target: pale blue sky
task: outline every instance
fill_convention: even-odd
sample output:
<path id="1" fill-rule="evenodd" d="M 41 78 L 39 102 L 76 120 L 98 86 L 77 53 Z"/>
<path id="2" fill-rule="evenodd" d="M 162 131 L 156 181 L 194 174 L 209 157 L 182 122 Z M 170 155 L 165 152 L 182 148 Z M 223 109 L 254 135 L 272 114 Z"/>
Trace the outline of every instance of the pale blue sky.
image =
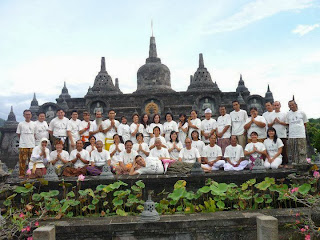
<path id="1" fill-rule="evenodd" d="M 28 108 L 32 99 L 33 91 L 37 93 L 39 104 L 49 101 L 56 101 L 65 80 L 72 97 L 82 97 L 86 94 L 88 87 L 92 85 L 95 77 L 100 68 L 100 57 L 106 57 L 107 70 L 113 79 L 119 78 L 121 90 L 127 94 L 136 90 L 136 74 L 139 67 L 145 62 L 148 52 L 151 19 L 153 19 L 158 55 L 170 69 L 172 87 L 177 91 L 185 91 L 189 83 L 189 76 L 196 71 L 198 63 L 198 53 L 203 53 L 206 66 L 222 91 L 235 91 L 241 72 L 246 84 L 252 94 L 264 95 L 269 83 L 275 99 L 282 102 L 283 110 L 287 111 L 287 102 L 294 94 L 301 110 L 305 111 L 309 117 L 320 117 L 319 101 L 320 63 L 320 2 L 316 0 L 257 0 L 253 1 L 235 0 L 189 1 L 75 1 L 28 1 L 0 0 L 0 79 L 2 90 L 0 94 L 0 117 L 6 119 L 11 105 L 20 121 L 23 109 Z"/>

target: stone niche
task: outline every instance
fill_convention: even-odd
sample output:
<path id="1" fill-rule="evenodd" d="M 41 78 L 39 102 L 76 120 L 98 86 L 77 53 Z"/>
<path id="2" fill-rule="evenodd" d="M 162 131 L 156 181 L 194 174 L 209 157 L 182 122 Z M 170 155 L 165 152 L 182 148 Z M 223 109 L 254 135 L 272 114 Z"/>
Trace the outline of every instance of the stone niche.
<path id="1" fill-rule="evenodd" d="M 162 105 L 160 101 L 156 99 L 152 98 L 145 101 L 142 108 L 142 113 L 145 113 L 151 116 L 153 116 L 155 114 L 162 114 Z"/>
<path id="2" fill-rule="evenodd" d="M 202 116 L 204 116 L 205 109 L 210 108 L 212 110 L 212 114 L 213 116 L 216 112 L 216 106 L 215 99 L 214 99 L 211 97 L 206 96 L 204 97 L 199 100 L 198 107 L 199 117 Z"/>
<path id="3" fill-rule="evenodd" d="M 264 100 L 261 96 L 257 95 L 253 95 L 249 97 L 248 96 L 247 103 L 247 110 L 249 115 L 250 113 L 250 108 L 255 107 L 257 108 L 259 115 L 262 115 L 264 111 Z"/>
<path id="4" fill-rule="evenodd" d="M 89 106 L 90 106 L 90 110 L 89 110 L 91 114 L 92 115 L 96 115 L 94 114 L 98 111 L 101 111 L 103 115 L 104 114 L 107 113 L 109 107 L 107 106 L 109 105 L 104 102 L 105 101 L 99 100 L 95 100 L 97 101 L 93 101 Z"/>
<path id="5" fill-rule="evenodd" d="M 61 108 L 58 105 L 52 102 L 50 102 L 43 104 L 40 108 L 40 112 L 44 112 L 46 116 L 46 121 L 49 122 L 54 118 L 56 117 L 56 112 L 58 108 Z"/>

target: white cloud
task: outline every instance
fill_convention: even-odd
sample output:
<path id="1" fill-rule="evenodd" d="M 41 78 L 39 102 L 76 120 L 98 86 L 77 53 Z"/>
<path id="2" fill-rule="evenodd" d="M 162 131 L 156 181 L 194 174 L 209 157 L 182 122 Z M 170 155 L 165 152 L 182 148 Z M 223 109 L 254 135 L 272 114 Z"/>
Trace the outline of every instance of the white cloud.
<path id="1" fill-rule="evenodd" d="M 252 23 L 282 12 L 291 11 L 297 11 L 313 6 L 314 0 L 260 0 L 256 0 L 245 5 L 236 13 L 224 19 L 217 22 L 212 23 L 212 19 L 203 30 L 204 33 L 209 34 L 232 31 L 242 28 Z"/>
<path id="2" fill-rule="evenodd" d="M 298 35 L 302 36 L 310 32 L 319 27 L 320 27 L 320 24 L 308 25 L 303 25 L 299 24 L 293 31 L 292 29 L 292 33 L 296 34 L 300 34 Z"/>

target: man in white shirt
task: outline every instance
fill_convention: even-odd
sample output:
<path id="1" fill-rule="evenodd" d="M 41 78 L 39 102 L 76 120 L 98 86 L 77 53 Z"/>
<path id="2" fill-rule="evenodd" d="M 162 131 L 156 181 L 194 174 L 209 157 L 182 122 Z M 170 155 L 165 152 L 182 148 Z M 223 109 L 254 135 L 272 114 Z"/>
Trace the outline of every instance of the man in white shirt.
<path id="1" fill-rule="evenodd" d="M 246 144 L 246 133 L 244 127 L 245 124 L 248 118 L 247 112 L 244 110 L 240 109 L 240 105 L 238 101 L 236 100 L 232 102 L 232 103 L 234 111 L 230 112 L 232 131 L 232 135 L 235 135 L 237 138 L 238 143 L 242 146 L 243 150 L 245 148 Z"/>
<path id="2" fill-rule="evenodd" d="M 125 143 L 125 151 L 123 151 L 120 153 L 119 166 L 116 167 L 116 173 L 119 174 L 128 174 L 133 165 L 133 164 L 135 157 L 139 154 L 134 150 L 132 149 L 133 145 L 133 143 L 131 140 L 127 140 Z"/>
<path id="3" fill-rule="evenodd" d="M 265 107 L 267 111 L 262 114 L 263 117 L 265 118 L 266 122 L 269 122 L 274 112 L 274 108 L 273 104 L 269 101 L 265 103 Z"/>
<path id="4" fill-rule="evenodd" d="M 88 146 L 90 145 L 89 138 L 89 132 L 91 123 L 90 118 L 90 113 L 88 111 L 84 111 L 83 114 L 83 121 L 81 121 L 79 135 L 80 133 L 80 137 L 84 144 L 84 149 Z"/>
<path id="5" fill-rule="evenodd" d="M 105 142 L 105 134 L 103 132 L 104 129 L 106 129 L 105 124 L 102 120 L 102 112 L 100 111 L 96 111 L 95 116 L 95 120 L 90 124 L 90 128 L 89 133 L 91 137 L 91 135 L 95 136 L 96 140 L 96 141 L 101 140 L 104 144 Z"/>
<path id="6" fill-rule="evenodd" d="M 110 119 L 107 119 L 104 121 L 105 125 L 105 130 L 104 128 L 103 133 L 105 133 L 105 149 L 108 150 L 109 150 L 110 146 L 114 143 L 113 141 L 113 137 L 115 133 L 116 135 L 120 122 L 117 120 L 115 120 L 116 112 L 112 109 L 111 108 L 108 112 L 108 118 Z"/>
<path id="7" fill-rule="evenodd" d="M 211 118 L 212 116 L 212 112 L 210 108 L 207 108 L 205 111 L 205 118 L 201 123 L 201 130 L 202 140 L 206 145 L 207 143 L 208 145 L 210 136 L 214 134 L 216 130 L 217 125 L 216 120 Z"/>
<path id="8" fill-rule="evenodd" d="M 306 143 L 306 125 L 308 121 L 306 114 L 302 111 L 298 110 L 298 106 L 294 100 L 287 102 L 290 110 L 287 115 L 286 122 L 289 126 L 288 152 L 289 158 L 289 164 L 293 163 L 294 164 L 301 164 L 306 163 L 307 150 Z"/>
<path id="9" fill-rule="evenodd" d="M 201 121 L 198 117 L 197 119 L 197 112 L 196 110 L 192 110 L 190 113 L 190 118 L 188 118 L 189 134 L 189 138 L 191 138 L 191 135 L 194 130 L 198 131 L 200 137 L 201 135 Z"/>
<path id="10" fill-rule="evenodd" d="M 252 132 L 256 132 L 258 135 L 258 142 L 264 143 L 262 142 L 267 138 L 266 129 L 266 121 L 264 117 L 258 115 L 258 111 L 256 107 L 251 107 L 250 110 L 251 117 L 247 119 L 245 126 L 244 124 L 244 128 L 247 132 L 248 142 L 249 144 L 251 141 L 251 134 Z"/>
<path id="11" fill-rule="evenodd" d="M 62 141 L 64 144 L 64 150 L 68 151 L 68 144 L 67 131 L 67 127 L 69 120 L 68 118 L 64 117 L 65 115 L 65 113 L 63 109 L 57 109 L 56 113 L 57 115 L 58 116 L 51 120 L 48 130 L 51 137 L 51 142 L 52 150 L 56 150 L 54 148 L 55 145 L 53 144 L 58 140 L 62 140 Z"/>
<path id="12" fill-rule="evenodd" d="M 42 138 L 46 138 L 49 139 L 48 126 L 47 122 L 45 120 L 45 114 L 44 112 L 40 112 L 39 114 L 38 112 L 38 119 L 39 120 L 35 121 L 35 145 L 38 146 Z"/>
<path id="13" fill-rule="evenodd" d="M 214 143 L 216 143 L 216 137 L 215 135 L 211 135 L 209 139 L 211 143 L 204 148 L 202 157 L 203 157 L 205 164 L 201 164 L 201 166 L 205 172 L 210 172 L 214 170 L 219 170 L 219 168 L 223 167 L 225 163 L 225 161 L 223 160 L 221 160 L 223 155 L 222 156 L 222 151 L 220 147 Z"/>
<path id="14" fill-rule="evenodd" d="M 226 113 L 226 109 L 225 106 L 220 106 L 219 109 L 220 115 L 217 120 L 217 124 L 216 133 L 218 139 L 217 144 L 220 148 L 221 146 L 222 154 L 224 154 L 225 150 L 225 149 L 229 144 L 230 146 L 231 128 L 231 119 L 230 115 Z"/>
<path id="15" fill-rule="evenodd" d="M 76 145 L 76 149 L 71 152 L 69 158 L 69 163 L 70 161 L 73 165 L 73 167 L 66 167 L 63 172 L 63 175 L 66 176 L 74 176 L 85 175 L 87 171 L 87 169 L 86 171 L 87 165 L 90 161 L 90 157 L 89 152 L 83 149 L 83 143 L 81 140 L 77 140 Z"/>
<path id="16" fill-rule="evenodd" d="M 19 138 L 19 178 L 25 178 L 26 166 L 30 160 L 33 149 L 35 146 L 35 124 L 32 120 L 31 122 L 32 114 L 30 110 L 24 110 L 23 115 L 25 119 L 25 121 L 19 123 L 16 132 Z"/>
<path id="17" fill-rule="evenodd" d="M 198 149 L 192 147 L 192 141 L 188 136 L 185 140 L 185 148 L 182 149 L 179 154 L 179 161 L 189 163 L 193 163 L 197 162 L 201 163 L 201 157 L 199 153 Z"/>
<path id="18" fill-rule="evenodd" d="M 79 130 L 80 132 L 80 126 L 81 122 L 78 118 L 78 114 L 77 110 L 73 110 L 71 116 L 71 118 L 68 122 L 67 127 L 67 131 L 69 142 L 69 152 L 70 152 L 75 149 L 76 145 L 76 141 L 80 139 L 80 135 Z"/>
<path id="19" fill-rule="evenodd" d="M 162 163 L 158 158 L 148 157 L 145 159 L 139 155 L 137 155 L 135 159 L 132 167 L 130 171 L 129 175 L 148 174 L 163 174 L 164 170 Z"/>
<path id="20" fill-rule="evenodd" d="M 109 153 L 107 150 L 103 149 L 103 144 L 100 140 L 96 142 L 96 148 L 98 149 L 93 150 L 91 154 L 91 166 L 87 166 L 87 171 L 89 175 L 96 176 L 101 174 L 103 166 L 107 163 L 109 167 L 111 164 L 111 158 Z"/>
<path id="21" fill-rule="evenodd" d="M 287 113 L 283 112 L 280 111 L 281 107 L 281 105 L 279 101 L 275 101 L 274 104 L 274 111 L 268 119 L 268 127 L 273 127 L 276 131 L 277 137 L 281 139 L 283 143 L 282 153 L 282 163 L 285 167 L 288 163 L 287 144 L 287 128 L 286 119 Z"/>
<path id="22" fill-rule="evenodd" d="M 249 163 L 249 161 L 248 160 L 244 160 L 244 154 L 242 146 L 241 147 L 238 143 L 237 145 L 237 137 L 232 135 L 231 138 L 231 145 L 227 146 L 225 152 L 224 157 L 226 161 L 226 162 L 224 165 L 224 170 L 227 171 L 235 170 L 236 171 L 243 170 Z"/>

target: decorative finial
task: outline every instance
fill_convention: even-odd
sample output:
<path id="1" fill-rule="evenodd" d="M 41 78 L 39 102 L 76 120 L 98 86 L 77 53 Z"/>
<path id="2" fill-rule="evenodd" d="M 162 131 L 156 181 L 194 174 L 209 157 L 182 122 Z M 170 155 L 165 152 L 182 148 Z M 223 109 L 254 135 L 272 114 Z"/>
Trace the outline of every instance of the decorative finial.
<path id="1" fill-rule="evenodd" d="M 36 101 L 36 93 L 34 92 L 33 100 Z"/>
<path id="2" fill-rule="evenodd" d="M 153 36 L 153 20 L 151 20 L 151 26 L 152 38 Z"/>
<path id="3" fill-rule="evenodd" d="M 268 92 L 270 92 L 270 88 L 268 83 L 267 93 Z"/>
<path id="4" fill-rule="evenodd" d="M 106 70 L 105 61 L 105 57 L 102 57 L 101 60 L 101 72 L 105 72 Z"/>
<path id="5" fill-rule="evenodd" d="M 295 96 L 293 94 L 292 100 L 295 101 Z"/>
<path id="6" fill-rule="evenodd" d="M 240 81 L 243 81 L 242 76 L 242 74 L 240 74 Z"/>
<path id="7" fill-rule="evenodd" d="M 66 88 L 66 81 L 64 81 L 64 88 Z"/>
<path id="8" fill-rule="evenodd" d="M 204 68 L 204 64 L 203 55 L 201 52 L 199 55 L 199 68 Z"/>

